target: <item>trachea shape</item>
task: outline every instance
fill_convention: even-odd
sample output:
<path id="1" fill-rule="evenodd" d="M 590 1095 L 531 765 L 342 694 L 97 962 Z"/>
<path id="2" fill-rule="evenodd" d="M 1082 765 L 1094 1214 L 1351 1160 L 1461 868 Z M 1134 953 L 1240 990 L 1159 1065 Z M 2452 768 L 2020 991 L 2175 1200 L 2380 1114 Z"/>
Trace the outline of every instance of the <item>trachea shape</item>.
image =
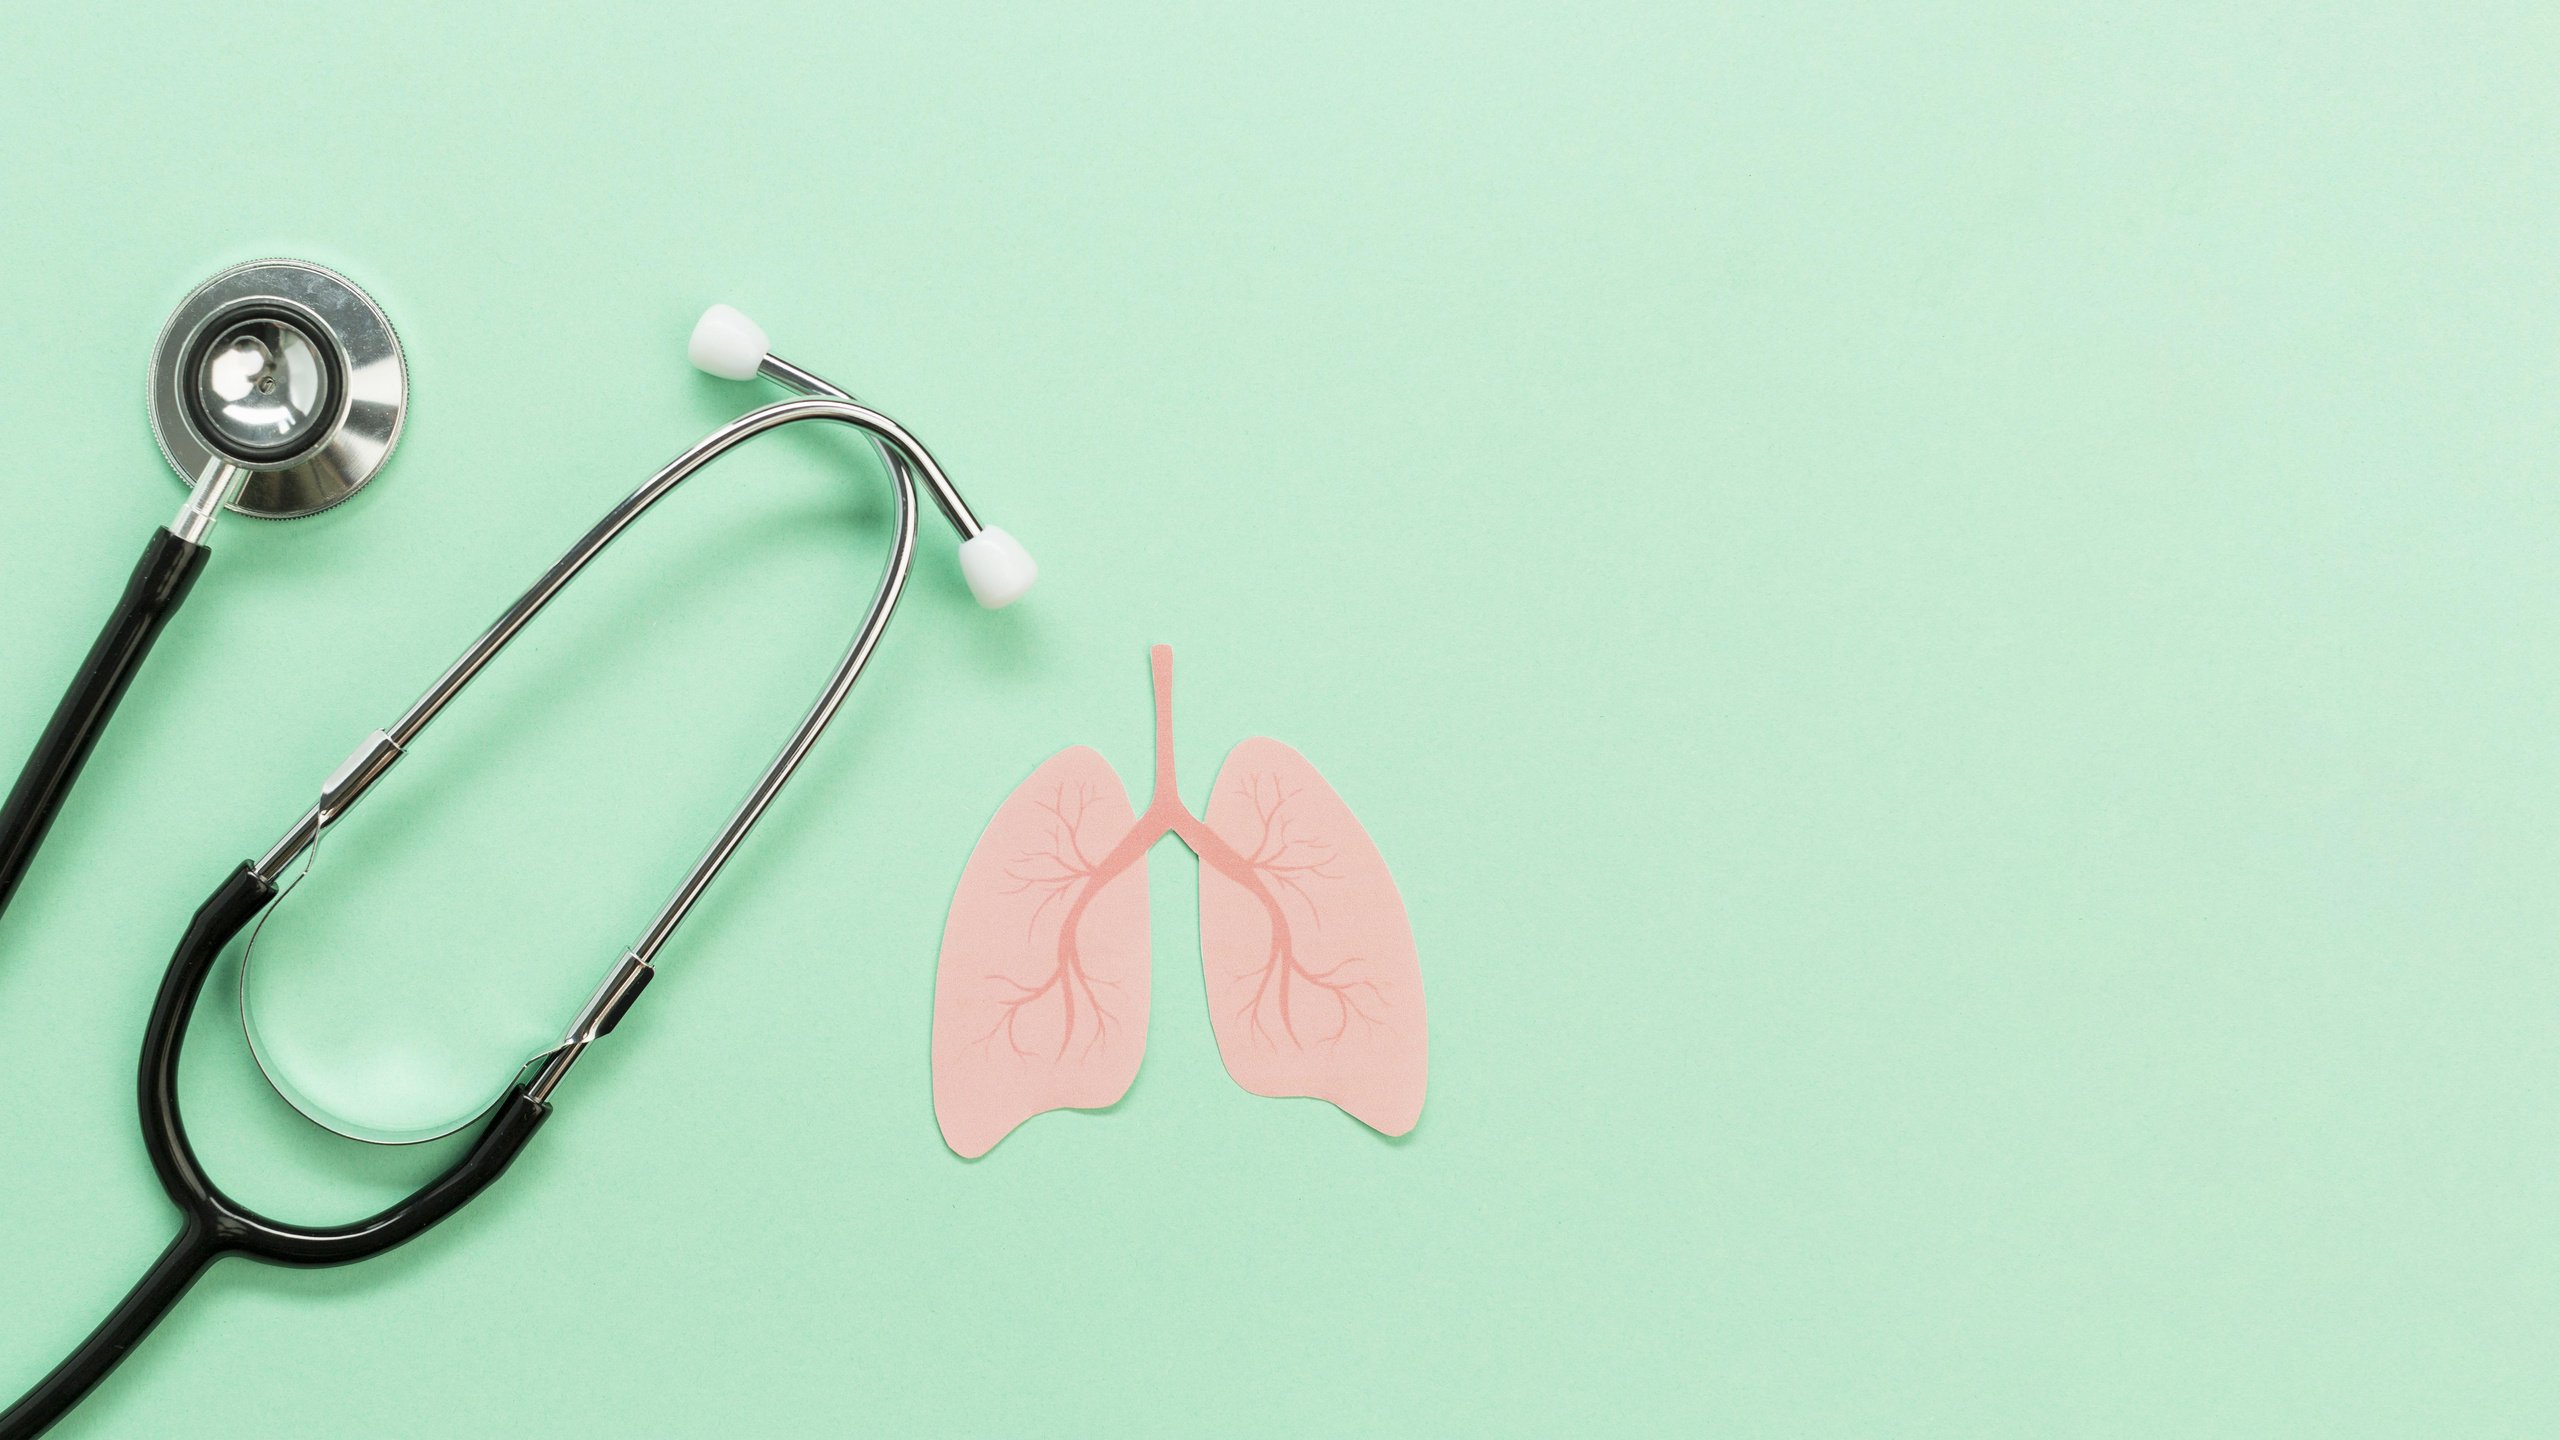
<path id="1" fill-rule="evenodd" d="M 1157 714 L 1153 793 L 1145 813 L 1134 815 L 1124 787 L 1102 756 L 1081 745 L 1055 754 L 1005 800 L 968 860 L 946 927 L 937 983 L 933 1054 L 935 1111 L 947 1144 L 963 1157 L 979 1157 L 1028 1118 L 1051 1109 L 1108 1107 L 1128 1091 L 1145 1046 L 1150 978 L 1146 853 L 1169 831 L 1200 856 L 1204 975 L 1213 1029 L 1229 1075 L 1254 1094 L 1324 1098 L 1384 1134 L 1403 1135 L 1418 1121 L 1427 1081 L 1427 1030 L 1416 948 L 1399 891 L 1366 831 L 1311 763 L 1284 743 L 1257 737 L 1236 746 L 1218 775 L 1205 821 L 1183 807 L 1175 783 L 1169 646 L 1151 650 Z"/>

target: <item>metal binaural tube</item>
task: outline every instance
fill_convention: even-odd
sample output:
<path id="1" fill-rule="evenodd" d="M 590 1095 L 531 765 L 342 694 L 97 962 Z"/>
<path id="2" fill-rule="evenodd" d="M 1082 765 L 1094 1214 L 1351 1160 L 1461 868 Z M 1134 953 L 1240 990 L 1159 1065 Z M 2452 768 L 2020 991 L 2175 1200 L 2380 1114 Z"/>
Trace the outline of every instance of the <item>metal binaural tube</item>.
<path id="1" fill-rule="evenodd" d="M 497 620 L 385 733 L 392 746 L 403 752 L 450 702 L 591 560 L 661 498 L 717 457 L 751 438 L 791 424 L 823 419 L 867 431 L 891 457 L 890 475 L 900 505 L 891 559 L 864 623 L 816 706 L 645 935 L 643 959 L 662 944 L 835 712 L 874 648 L 913 562 L 916 476 L 941 490 L 951 488 L 928 452 L 895 421 L 847 399 L 825 395 L 782 401 L 749 413 L 716 430 L 664 467 L 599 521 Z M 323 817 L 317 804 L 300 818 L 253 867 L 260 877 L 272 881 L 316 839 Z M 390 767 L 387 762 L 344 790 L 335 809 L 342 812 Z"/>
<path id="2" fill-rule="evenodd" d="M 526 1096 L 545 1102 L 588 1046 L 611 1030 L 654 974 L 655 958 L 793 774 L 844 703 L 875 649 L 911 572 L 919 512 L 918 485 L 929 489 L 963 540 L 963 570 L 970 569 L 970 546 L 1012 541 L 978 522 L 927 450 L 903 428 L 816 375 L 766 355 L 760 367 L 765 376 L 803 394 L 739 416 L 681 453 L 604 516 L 501 615 L 393 725 L 372 735 L 333 773 L 318 802 L 250 869 L 255 878 L 271 883 L 388 769 L 456 696 L 589 562 L 662 497 L 719 456 L 761 434 L 797 423 L 828 420 L 866 433 L 883 458 L 897 506 L 892 543 L 877 589 L 848 649 L 781 749 L 554 1047 L 535 1055 L 517 1074 Z M 352 1135 L 302 1105 L 280 1087 L 288 1100 L 324 1126 Z M 989 601 L 976 574 L 970 584 L 984 604 L 1001 605 L 1013 597 Z"/>
<path id="3" fill-rule="evenodd" d="M 761 375 L 803 395 L 826 396 L 853 402 L 854 396 L 818 376 L 769 352 L 758 365 Z M 930 471 L 924 480 L 938 507 L 964 540 L 975 538 L 984 528 L 953 485 L 937 471 Z M 889 445 L 874 439 L 884 461 L 894 468 L 904 461 Z"/>

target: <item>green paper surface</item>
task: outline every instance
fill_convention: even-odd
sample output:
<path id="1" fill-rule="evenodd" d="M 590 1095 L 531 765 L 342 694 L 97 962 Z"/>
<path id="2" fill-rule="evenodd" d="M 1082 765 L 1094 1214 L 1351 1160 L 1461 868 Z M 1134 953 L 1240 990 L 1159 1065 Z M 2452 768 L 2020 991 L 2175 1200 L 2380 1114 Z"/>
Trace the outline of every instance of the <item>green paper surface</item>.
<path id="1" fill-rule="evenodd" d="M 2189 17 L 2068 6 L 1036 9 L 754 6 L 84 10 L 21 18 L 0 61 L 0 765 L 15 766 L 179 490 L 148 439 L 142 371 L 166 310 L 222 265 L 282 253 L 346 270 L 400 326 L 416 405 L 392 469 L 348 506 L 289 525 L 225 520 L 207 573 L 140 679 L 0 933 L 0 1398 L 34 1383 L 160 1251 L 174 1222 L 134 1134 L 132 1066 L 156 980 L 192 909 L 606 507 L 710 427 L 768 396 L 688 369 L 685 331 L 714 299 L 911 427 L 1044 571 L 1021 607 L 978 613 L 936 528 L 872 673 L 515 1172 L 451 1224 L 380 1262 L 318 1274 L 225 1261 L 60 1435 L 2523 1435 L 2560 1431 L 2555 1287 L 2554 519 L 2560 519 L 2560 29 L 2547 6 L 2230 7 Z M 890 511 L 857 445 L 828 434 L 768 441 L 703 475 L 597 565 L 329 840 L 297 936 L 347 1019 L 495 1087 L 629 944 L 805 705 L 868 598 Z M 1204 1016 L 1191 867 L 1156 868 L 1153 1044 L 1122 1105 L 1039 1119 L 974 1165 L 937 1138 L 927 1076 L 934 958 L 952 886 L 991 808 L 1049 752 L 1079 742 L 1144 775 L 1152 642 L 1179 649 L 1187 800 L 1243 737 L 1285 737 L 1357 808 L 1410 905 L 1432 1014 L 1430 1102 L 1406 1140 L 1229 1083 Z M 241 1198 L 310 1221 L 367 1213 L 450 1152 L 374 1152 L 323 1136 L 264 1089 L 228 1016 L 227 971 L 189 1050 L 188 1094 L 205 1159 Z"/>

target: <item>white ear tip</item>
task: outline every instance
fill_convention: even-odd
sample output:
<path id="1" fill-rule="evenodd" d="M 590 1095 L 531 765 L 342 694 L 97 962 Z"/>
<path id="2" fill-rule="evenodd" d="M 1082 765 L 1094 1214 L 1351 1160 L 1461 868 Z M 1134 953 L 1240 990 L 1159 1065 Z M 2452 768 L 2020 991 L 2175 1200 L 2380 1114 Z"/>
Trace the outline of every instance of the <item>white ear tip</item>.
<path id="1" fill-rule="evenodd" d="M 977 601 L 987 609 L 1000 609 L 1021 598 L 1034 584 L 1039 573 L 1037 563 L 1014 537 L 998 527 L 986 527 L 976 536 L 962 543 L 959 554 L 964 577 Z"/>
<path id="2" fill-rule="evenodd" d="M 698 368 L 713 375 L 735 380 L 754 379 L 770 349 L 765 331 L 741 312 L 725 304 L 714 304 L 703 313 L 693 330 L 688 345 L 689 360 Z"/>

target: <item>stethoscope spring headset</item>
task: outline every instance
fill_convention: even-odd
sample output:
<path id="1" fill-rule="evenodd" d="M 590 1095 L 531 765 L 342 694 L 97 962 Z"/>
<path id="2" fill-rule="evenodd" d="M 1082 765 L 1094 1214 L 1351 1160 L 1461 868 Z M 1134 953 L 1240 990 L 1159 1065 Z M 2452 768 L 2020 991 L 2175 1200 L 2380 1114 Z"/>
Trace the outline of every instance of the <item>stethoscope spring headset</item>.
<path id="1" fill-rule="evenodd" d="M 980 603 L 995 609 L 1026 592 L 1038 571 L 1020 545 L 1000 529 L 982 526 L 921 444 L 902 427 L 815 375 L 770 354 L 762 331 L 732 309 L 714 306 L 694 332 L 690 352 L 697 366 L 729 378 L 767 377 L 800 395 L 739 416 L 681 454 L 615 507 L 534 584 L 394 724 L 367 737 L 323 784 L 319 798 L 260 859 L 235 869 L 196 913 L 164 977 L 148 1022 L 140 1069 L 140 1108 L 145 1143 L 157 1174 L 183 1216 L 177 1237 L 129 1294 L 78 1349 L 0 1419 L 0 1440 L 34 1437 L 88 1392 L 138 1343 L 215 1259 L 234 1254 L 284 1266 L 340 1265 L 382 1254 L 437 1224 L 499 1177 L 548 1117 L 557 1087 L 589 1046 L 612 1032 L 653 977 L 660 950 L 834 717 L 872 653 L 909 574 L 916 531 L 919 478 L 961 538 L 963 573 Z M 205 1173 L 189 1143 L 177 1096 L 179 1057 L 188 1022 L 220 954 L 277 897 L 279 876 L 396 763 L 433 719 L 593 558 L 651 506 L 714 459 L 761 434 L 816 420 L 866 431 L 886 463 L 897 505 L 891 552 L 872 602 L 846 654 L 790 738 L 633 946 L 621 957 L 554 1046 L 529 1060 L 460 1158 L 406 1199 L 354 1224 L 312 1228 L 270 1220 L 225 1194 Z"/>

